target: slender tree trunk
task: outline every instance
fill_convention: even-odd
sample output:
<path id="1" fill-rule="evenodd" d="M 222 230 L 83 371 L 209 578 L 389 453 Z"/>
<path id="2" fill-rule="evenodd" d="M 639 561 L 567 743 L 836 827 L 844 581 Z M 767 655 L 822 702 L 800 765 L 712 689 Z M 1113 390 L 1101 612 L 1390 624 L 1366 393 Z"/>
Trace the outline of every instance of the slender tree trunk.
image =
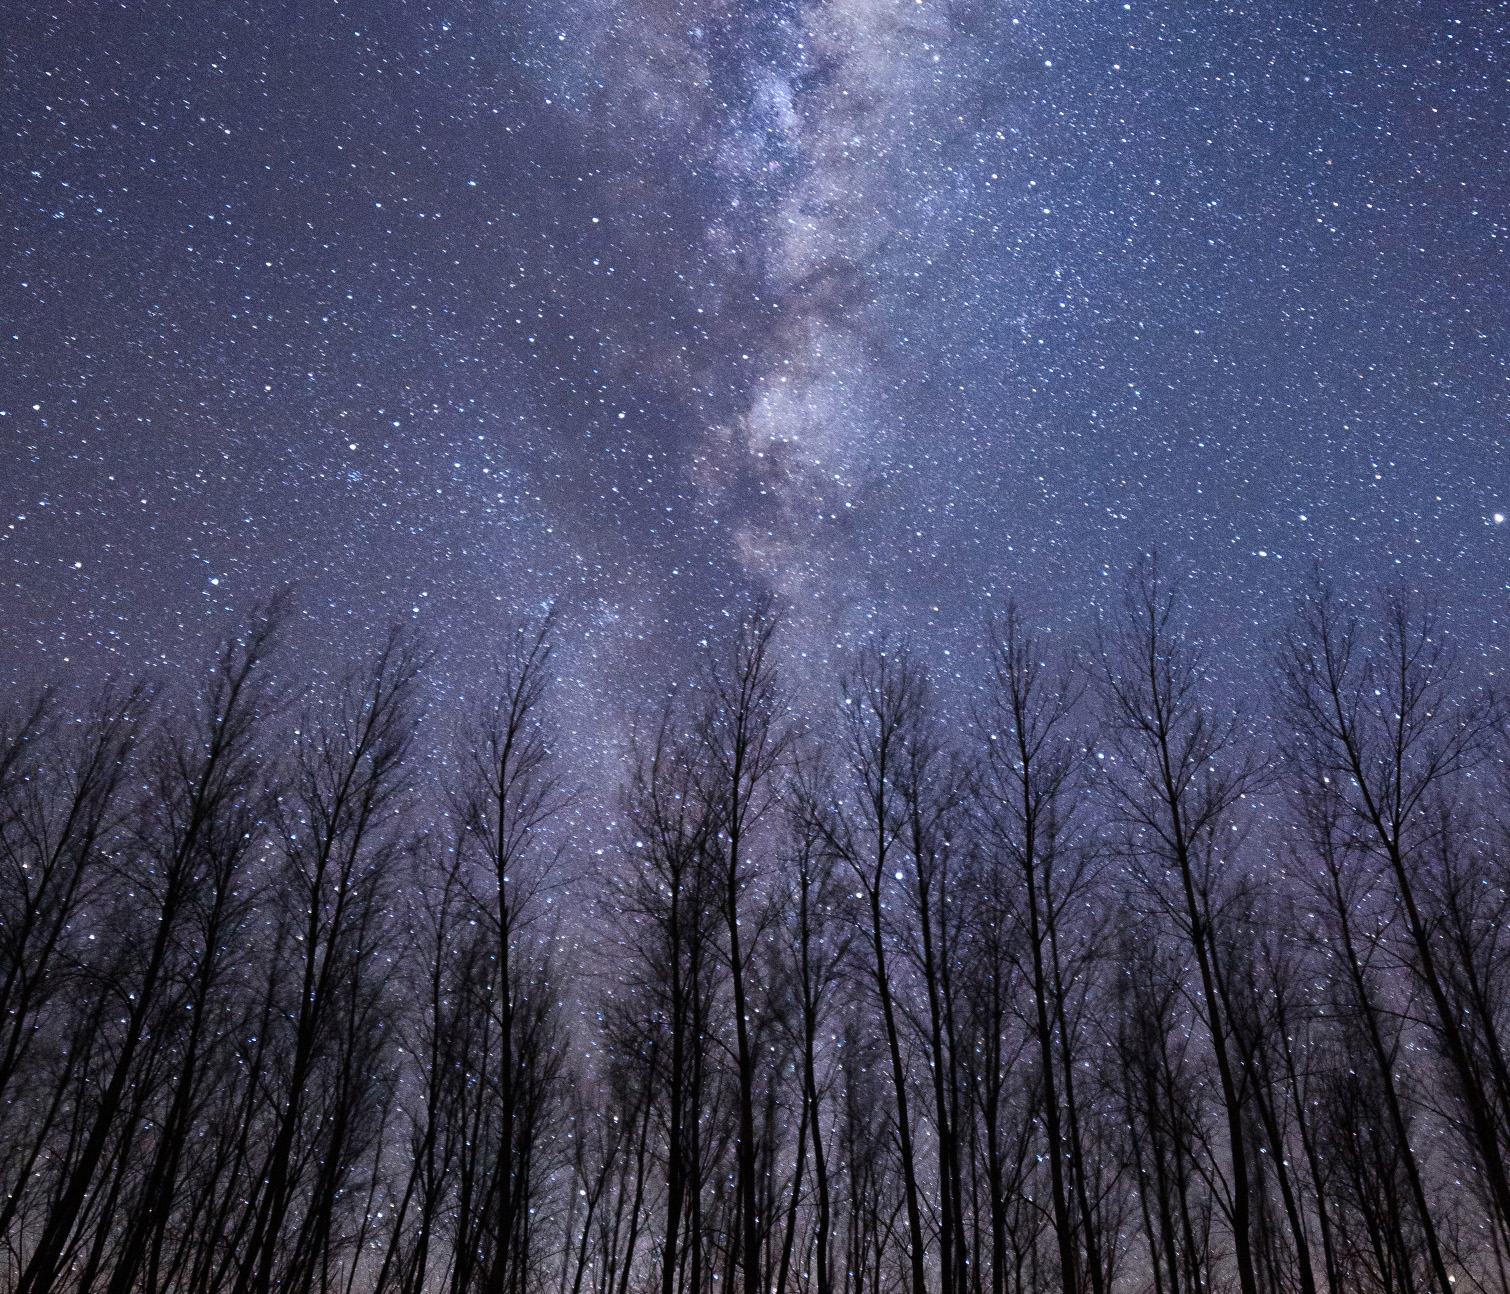
<path id="1" fill-rule="evenodd" d="M 807 1152 L 807 1141 L 810 1112 L 808 1104 L 804 1098 L 800 1112 L 795 1164 L 777 1278 L 774 1288 L 774 1294 L 785 1294 L 801 1203 L 802 1180 Z"/>
<path id="2" fill-rule="evenodd" d="M 908 1105 L 908 1081 L 901 1048 L 886 959 L 880 896 L 881 879 L 878 873 L 871 888 L 870 898 L 871 934 L 877 992 L 882 1007 L 883 1021 L 891 1065 L 897 1121 L 897 1139 L 903 1176 L 910 1254 L 910 1294 L 923 1294 L 926 1289 L 921 1213 Z"/>

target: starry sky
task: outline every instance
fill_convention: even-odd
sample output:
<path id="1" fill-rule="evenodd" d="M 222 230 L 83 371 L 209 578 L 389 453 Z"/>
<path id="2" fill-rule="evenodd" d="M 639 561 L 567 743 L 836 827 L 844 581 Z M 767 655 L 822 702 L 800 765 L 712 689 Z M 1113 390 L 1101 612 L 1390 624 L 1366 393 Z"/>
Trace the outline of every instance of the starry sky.
<path id="1" fill-rule="evenodd" d="M 1496 649 L 1510 585 L 1507 323 L 1510 319 L 1510 7 L 1483 3 L 1165 3 L 1070 0 L 637 0 L 23 4 L 7 26 L 0 215 L 0 677 L 7 686 L 194 658 L 279 581 L 298 587 L 300 651 L 335 660 L 393 621 L 415 621 L 462 675 L 508 619 L 559 601 L 580 686 L 596 696 L 675 668 L 724 613 L 767 591 L 787 610 L 794 650 L 817 658 L 882 627 L 948 650 L 1012 595 L 1050 624 L 1085 625 L 1138 552 L 1155 546 L 1186 580 L 1200 620 L 1234 661 L 1260 652 L 1317 558 L 1347 588 L 1392 580 L 1433 590 L 1478 646 Z"/>

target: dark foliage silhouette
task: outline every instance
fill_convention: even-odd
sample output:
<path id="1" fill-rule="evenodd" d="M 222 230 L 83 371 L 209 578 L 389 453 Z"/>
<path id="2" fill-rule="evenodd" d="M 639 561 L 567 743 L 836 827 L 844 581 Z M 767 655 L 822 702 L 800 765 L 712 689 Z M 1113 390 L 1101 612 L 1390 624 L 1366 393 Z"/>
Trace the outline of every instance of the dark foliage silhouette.
<path id="1" fill-rule="evenodd" d="M 1317 579 L 1279 647 L 1263 720 L 1226 708 L 1176 587 L 1145 562 L 1092 642 L 1053 649 L 1015 607 L 982 629 L 979 673 L 931 676 L 926 645 L 878 637 L 841 664 L 828 687 L 783 673 L 783 629 L 773 603 L 759 603 L 705 648 L 701 672 L 634 728 L 616 787 L 575 787 L 554 726 L 555 616 L 512 635 L 485 685 L 454 706 L 431 695 L 424 645 L 394 632 L 341 680 L 292 689 L 277 646 L 286 602 L 269 602 L 186 696 L 115 685 L 75 711 L 54 691 L 0 715 L 0 1279 L 19 1294 L 934 1294 L 1501 1291 L 1510 1287 L 1510 1088 L 1504 711 L 1427 603 L 1397 592 L 1354 606 Z"/>

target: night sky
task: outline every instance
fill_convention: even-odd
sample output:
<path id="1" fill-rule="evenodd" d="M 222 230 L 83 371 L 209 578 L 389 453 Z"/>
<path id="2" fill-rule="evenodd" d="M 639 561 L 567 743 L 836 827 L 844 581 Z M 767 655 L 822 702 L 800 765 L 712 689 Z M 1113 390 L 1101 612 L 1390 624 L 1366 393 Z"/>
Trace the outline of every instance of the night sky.
<path id="1" fill-rule="evenodd" d="M 571 686 L 601 702 L 677 672 L 702 637 L 763 590 L 788 608 L 790 652 L 819 660 L 881 628 L 963 656 L 983 617 L 1013 594 L 1049 625 L 1085 626 L 1140 550 L 1160 548 L 1225 660 L 1257 661 L 1316 559 L 1348 590 L 1394 581 L 1434 591 L 1475 648 L 1498 648 L 1510 585 L 1507 323 L 1510 319 L 1510 7 L 1492 4 L 939 3 L 935 0 L 725 3 L 147 3 L 8 6 L 0 215 L 0 676 L 9 687 L 194 660 L 279 581 L 298 586 L 297 651 L 339 662 L 396 620 L 417 622 L 462 679 L 508 620 L 560 601 Z"/>

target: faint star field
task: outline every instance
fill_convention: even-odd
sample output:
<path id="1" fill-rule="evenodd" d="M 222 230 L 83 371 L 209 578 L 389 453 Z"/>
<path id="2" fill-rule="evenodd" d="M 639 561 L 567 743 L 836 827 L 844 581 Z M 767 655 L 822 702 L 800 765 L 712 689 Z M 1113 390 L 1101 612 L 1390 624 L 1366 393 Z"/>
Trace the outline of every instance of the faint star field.
<path id="1" fill-rule="evenodd" d="M 645 677 L 674 673 L 721 614 L 768 590 L 788 608 L 793 648 L 820 656 L 882 628 L 955 651 L 1010 594 L 1050 623 L 1084 624 L 1139 551 L 1165 553 L 1230 661 L 1259 660 L 1315 560 L 1341 583 L 1431 588 L 1486 653 L 1504 642 L 1510 512 L 1507 9 L 1495 4 L 1005 4 L 835 0 L 825 4 L 381 3 L 358 5 L 24 5 L 9 38 L 0 376 L 0 676 L 11 686 L 196 658 L 280 581 L 298 585 L 303 652 L 338 661 L 392 621 L 416 621 L 463 680 L 504 622 L 557 599 L 571 628 L 568 664 L 585 696 L 638 696 Z"/>

